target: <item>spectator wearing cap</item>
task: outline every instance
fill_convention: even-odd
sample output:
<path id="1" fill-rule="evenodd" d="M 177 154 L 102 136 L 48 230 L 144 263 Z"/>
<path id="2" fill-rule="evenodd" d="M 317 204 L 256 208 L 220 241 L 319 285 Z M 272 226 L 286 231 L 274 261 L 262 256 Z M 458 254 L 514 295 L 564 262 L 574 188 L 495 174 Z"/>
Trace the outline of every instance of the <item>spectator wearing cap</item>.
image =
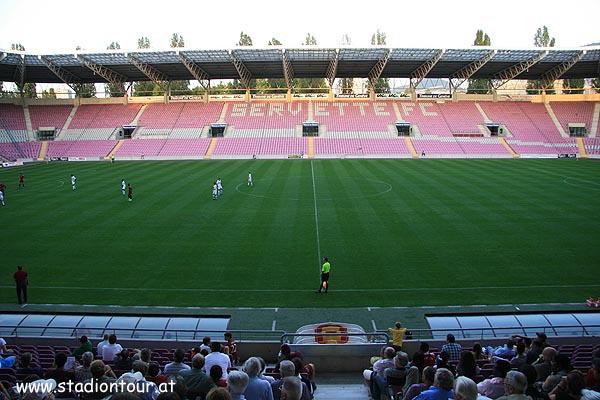
<path id="1" fill-rule="evenodd" d="M 82 355 L 86 352 L 90 352 L 94 353 L 93 346 L 92 342 L 90 341 L 86 335 L 82 335 L 79 340 L 80 346 L 73 351 L 72 355 L 76 357 Z"/>
<path id="2" fill-rule="evenodd" d="M 509 362 L 503 359 L 497 359 L 495 362 L 495 366 L 491 377 L 477 384 L 478 392 L 482 395 L 492 399 L 497 399 L 505 394 L 504 382 L 506 375 L 512 368 Z"/>
<path id="3" fill-rule="evenodd" d="M 446 343 L 442 346 L 441 351 L 446 351 L 449 353 L 451 362 L 459 362 L 462 351 L 462 346 L 458 343 L 456 343 L 454 334 L 449 333 L 446 339 Z"/>

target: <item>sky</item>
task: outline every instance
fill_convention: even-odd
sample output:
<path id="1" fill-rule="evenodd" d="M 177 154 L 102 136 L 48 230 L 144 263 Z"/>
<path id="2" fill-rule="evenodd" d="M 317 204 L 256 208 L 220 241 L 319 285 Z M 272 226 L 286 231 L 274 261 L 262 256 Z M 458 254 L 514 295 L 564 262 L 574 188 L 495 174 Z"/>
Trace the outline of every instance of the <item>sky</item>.
<path id="1" fill-rule="evenodd" d="M 183 37 L 187 49 L 227 49 L 235 47 L 242 31 L 250 36 L 255 47 L 266 47 L 270 38 L 276 38 L 286 47 L 300 47 L 309 33 L 316 38 L 319 47 L 339 47 L 344 34 L 349 36 L 352 46 L 369 46 L 372 35 L 378 30 L 386 34 L 388 47 L 463 48 L 473 45 L 477 29 L 481 29 L 490 36 L 493 48 L 531 48 L 537 29 L 546 25 L 558 48 L 572 48 L 600 42 L 600 26 L 597 19 L 600 14 L 600 0 L 543 1 L 539 0 L 430 0 L 379 0 L 375 1 L 339 0 L 172 0 L 161 2 L 154 0 L 0 0 L 0 49 L 9 50 L 13 43 L 21 43 L 29 54 L 73 53 L 78 46 L 89 52 L 103 52 L 111 42 L 118 42 L 124 51 L 136 50 L 139 37 L 148 37 L 154 50 L 167 50 L 174 32 Z"/>

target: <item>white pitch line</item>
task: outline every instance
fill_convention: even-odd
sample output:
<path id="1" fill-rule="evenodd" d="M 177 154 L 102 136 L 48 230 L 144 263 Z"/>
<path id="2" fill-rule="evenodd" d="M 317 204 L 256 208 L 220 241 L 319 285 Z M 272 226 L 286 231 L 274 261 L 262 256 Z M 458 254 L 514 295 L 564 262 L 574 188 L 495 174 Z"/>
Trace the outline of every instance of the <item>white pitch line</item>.
<path id="1" fill-rule="evenodd" d="M 316 195 L 315 178 L 314 173 L 313 160 L 311 160 L 311 166 L 312 186 L 313 190 L 314 210 L 315 219 L 316 233 L 317 244 L 318 256 L 318 263 L 317 261 L 319 276 L 321 272 L 320 261 L 321 263 L 321 249 L 320 245 L 319 224 L 318 217 L 317 200 Z"/>
<path id="2" fill-rule="evenodd" d="M 363 289 L 337 289 L 336 292 L 359 293 L 386 292 L 422 292 L 426 291 L 453 292 L 462 290 L 469 291 L 487 290 L 528 289 L 561 289 L 584 288 L 600 288 L 600 284 L 583 284 L 579 285 L 538 285 L 516 286 L 491 286 L 469 287 L 430 287 L 408 288 L 385 288 Z M 89 287 L 73 286 L 69 287 L 61 286 L 32 286 L 28 286 L 33 289 L 65 290 L 128 291 L 136 292 L 141 291 L 166 292 L 239 292 L 241 289 L 211 288 L 135 288 L 113 287 Z M 244 289 L 244 292 L 263 293 L 307 292 L 310 289 Z M 0 288 L 10 289 L 15 287 L 13 286 L 2 285 Z M 249 307 L 248 309 L 254 309 Z"/>
<path id="3" fill-rule="evenodd" d="M 277 320 L 273 320 L 272 325 L 272 331 L 275 331 Z"/>

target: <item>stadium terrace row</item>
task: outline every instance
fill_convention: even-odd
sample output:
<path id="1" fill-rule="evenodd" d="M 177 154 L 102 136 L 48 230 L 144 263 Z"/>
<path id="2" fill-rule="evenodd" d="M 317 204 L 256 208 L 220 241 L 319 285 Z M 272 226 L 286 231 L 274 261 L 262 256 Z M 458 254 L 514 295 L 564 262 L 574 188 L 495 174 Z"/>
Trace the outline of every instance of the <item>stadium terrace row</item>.
<path id="1" fill-rule="evenodd" d="M 0 104 L 0 117 L 4 122 L 0 131 L 0 155 L 7 159 L 49 157 L 105 157 L 113 153 L 116 157 L 195 157 L 212 158 L 303 155 L 316 156 L 370 156 L 409 157 L 424 154 L 428 156 L 477 156 L 512 157 L 517 154 L 522 155 L 581 154 L 576 138 L 569 137 L 569 125 L 576 124 L 586 126 L 587 136 L 581 142 L 586 152 L 593 155 L 600 154 L 598 139 L 599 102 L 553 102 L 549 103 L 468 101 L 452 102 L 412 101 L 299 101 L 290 103 L 278 102 L 182 102 L 139 104 L 85 104 L 77 107 L 62 105 L 31 105 L 24 107 L 11 104 Z M 56 127 L 56 138 L 44 149 L 33 136 L 40 127 Z M 302 123 L 306 121 L 319 121 L 319 136 L 315 138 L 302 137 Z M 117 131 L 124 125 L 137 126 L 133 139 L 146 139 L 117 141 Z M 209 138 L 209 126 L 216 122 L 226 124 L 225 137 L 216 139 Z M 398 137 L 395 125 L 398 121 L 410 122 L 413 128 L 410 138 Z M 506 129 L 504 138 L 491 136 L 485 125 L 492 122 L 498 123 Z"/>

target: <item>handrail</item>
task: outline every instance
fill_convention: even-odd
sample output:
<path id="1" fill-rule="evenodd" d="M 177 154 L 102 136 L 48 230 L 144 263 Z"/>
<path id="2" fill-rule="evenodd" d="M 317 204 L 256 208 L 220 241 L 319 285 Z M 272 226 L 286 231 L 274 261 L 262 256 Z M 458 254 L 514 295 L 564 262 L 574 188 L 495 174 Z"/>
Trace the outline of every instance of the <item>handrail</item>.
<path id="1" fill-rule="evenodd" d="M 225 330 L 185 329 L 145 328 L 82 327 L 64 326 L 43 326 L 35 325 L 5 324 L 0 326 L 0 331 L 4 337 L 28 337 L 26 330 L 41 330 L 41 334 L 36 332 L 35 336 L 45 336 L 46 332 L 65 330 L 70 331 L 69 335 L 62 333 L 54 337 L 78 337 L 84 334 L 90 335 L 91 331 L 95 337 L 107 333 L 121 334 L 123 339 L 181 340 L 199 340 L 201 335 L 223 334 Z M 404 340 L 417 340 L 437 338 L 443 339 L 447 333 L 453 333 L 458 340 L 465 339 L 504 338 L 514 333 L 524 334 L 526 332 L 543 332 L 549 336 L 565 336 L 561 331 L 571 331 L 569 336 L 583 337 L 590 336 L 597 336 L 600 332 L 600 324 L 590 325 L 520 326 L 486 327 L 482 328 L 451 328 L 429 329 L 410 329 L 410 335 Z M 322 332 L 316 333 L 301 333 L 287 332 L 283 330 L 227 330 L 232 333 L 237 340 L 265 340 L 265 338 L 275 338 L 283 344 L 293 337 L 314 336 L 366 336 L 368 341 L 378 343 L 382 336 L 389 340 L 388 331 L 380 330 L 361 333 Z M 135 335 L 145 333 L 147 335 Z"/>

